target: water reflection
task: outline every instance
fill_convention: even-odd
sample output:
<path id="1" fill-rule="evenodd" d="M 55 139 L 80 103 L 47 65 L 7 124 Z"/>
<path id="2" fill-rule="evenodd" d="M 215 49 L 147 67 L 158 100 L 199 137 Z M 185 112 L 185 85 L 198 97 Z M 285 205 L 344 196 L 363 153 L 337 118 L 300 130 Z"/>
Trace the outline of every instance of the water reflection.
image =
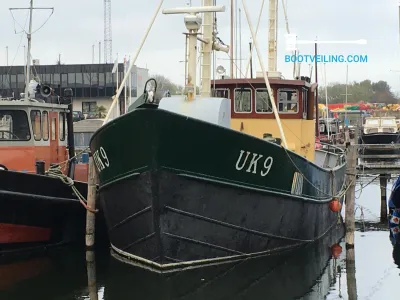
<path id="1" fill-rule="evenodd" d="M 85 257 L 85 251 L 81 248 L 65 248 L 51 251 L 46 257 L 38 257 L 23 261 L 16 261 L 0 264 L 0 299 L 15 300 L 25 299 L 56 300 L 88 299 L 88 281 Z M 96 262 L 96 266 L 98 274 L 96 283 L 100 286 L 104 285 L 104 276 L 107 272 L 109 254 L 108 253 L 96 253 L 99 258 Z"/>
<path id="2" fill-rule="evenodd" d="M 182 271 L 174 273 L 161 274 L 123 263 L 115 259 L 110 260 L 110 270 L 104 293 L 104 300 L 120 300 L 137 298 L 142 300 L 149 299 L 264 299 L 304 299 L 311 300 L 324 299 L 328 293 L 331 280 L 335 275 L 336 269 L 330 260 L 332 253 L 331 246 L 337 243 L 343 235 L 343 227 L 339 226 L 329 235 L 317 242 L 290 253 L 282 255 L 273 255 L 266 257 L 247 260 Z M 312 288 L 316 285 L 320 288 Z"/>
<path id="3" fill-rule="evenodd" d="M 65 300 L 101 299 L 110 300 L 139 299 L 181 299 L 185 300 L 208 299 L 262 299 L 287 300 L 291 299 L 314 300 L 325 299 L 331 288 L 340 277 L 341 268 L 338 258 L 342 258 L 341 248 L 337 243 L 343 235 L 343 227 L 339 226 L 320 241 L 289 253 L 259 258 L 164 274 L 156 273 L 124 263 L 110 257 L 108 252 L 86 252 L 81 249 L 60 249 L 43 258 L 33 258 L 27 261 L 13 262 L 0 265 L 0 299 L 12 300 L 16 299 Z"/>

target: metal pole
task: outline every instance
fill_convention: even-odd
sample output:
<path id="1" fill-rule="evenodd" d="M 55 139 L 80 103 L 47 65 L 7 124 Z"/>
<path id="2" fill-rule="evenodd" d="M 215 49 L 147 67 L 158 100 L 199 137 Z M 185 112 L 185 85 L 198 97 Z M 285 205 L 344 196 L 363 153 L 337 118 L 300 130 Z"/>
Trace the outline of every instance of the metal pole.
<path id="1" fill-rule="evenodd" d="M 101 64 L 101 41 L 99 41 L 99 64 Z"/>
<path id="2" fill-rule="evenodd" d="M 348 63 L 346 66 L 346 86 L 345 101 L 347 107 L 348 99 Z M 347 111 L 345 107 L 345 126 L 348 127 L 347 122 Z"/>
<path id="3" fill-rule="evenodd" d="M 185 34 L 185 62 L 184 60 L 185 66 L 185 79 L 184 86 L 186 86 L 187 82 L 187 72 L 188 64 L 187 66 L 188 62 L 188 36 L 189 35 Z"/>
<path id="4" fill-rule="evenodd" d="M 237 66 L 238 58 L 238 42 L 237 44 L 238 38 L 238 14 L 236 9 L 238 8 L 237 0 L 235 0 L 235 78 L 238 78 L 237 74 L 238 64 Z"/>
<path id="5" fill-rule="evenodd" d="M 246 17 L 252 36 L 253 41 L 255 46 L 258 58 L 262 71 L 266 85 L 271 101 L 272 107 L 277 124 L 279 129 L 283 144 L 285 148 L 288 148 L 285 135 L 283 129 L 277 109 L 272 89 L 271 88 L 264 65 L 262 59 L 262 54 L 259 48 L 257 40 L 253 29 L 247 8 L 245 2 L 245 0 L 242 0 L 243 7 Z"/>
<path id="6" fill-rule="evenodd" d="M 240 64 L 239 73 L 241 79 L 242 77 L 242 51 L 241 34 L 242 36 L 241 29 L 241 10 L 239 7 L 239 54 Z"/>
<path id="7" fill-rule="evenodd" d="M 33 0 L 30 1 L 29 16 L 30 19 L 29 24 L 29 30 L 27 36 L 28 42 L 27 61 L 26 81 L 25 84 L 25 98 L 28 99 L 29 99 L 29 97 L 28 93 L 29 89 L 28 90 L 30 79 L 30 68 L 31 48 L 31 44 L 32 26 L 32 22 L 33 4 Z"/>
<path id="8" fill-rule="evenodd" d="M 252 57 L 252 43 L 250 42 L 249 41 L 250 53 L 249 61 L 250 65 L 249 63 L 250 67 L 250 77 L 252 80 L 253 76 L 253 72 Z M 246 71 L 245 78 L 247 78 L 247 68 Z"/>
<path id="9" fill-rule="evenodd" d="M 249 72 L 249 66 L 251 69 L 251 74 L 250 78 L 253 78 L 252 69 L 252 50 L 251 48 L 249 57 L 248 59 L 245 73 L 244 77 L 247 78 L 248 70 Z M 257 23 L 256 28 L 255 34 L 257 35 L 261 19 L 264 5 L 265 1 L 266 0 L 263 0 L 261 6 L 259 14 Z M 250 43 L 251 45 L 251 42 Z"/>
<path id="10" fill-rule="evenodd" d="M 329 116 L 328 101 L 327 86 L 326 69 L 326 63 L 324 63 L 324 83 L 325 87 L 326 109 L 327 117 L 326 115 L 327 130 L 328 136 L 328 140 L 330 137 L 330 133 Z"/>
<path id="11" fill-rule="evenodd" d="M 230 78 L 232 79 L 234 76 L 234 65 L 233 61 L 234 57 L 233 47 L 234 43 L 234 2 L 235 1 L 231 0 L 231 13 L 230 35 L 231 44 L 230 51 Z"/>
<path id="12" fill-rule="evenodd" d="M 318 137 L 320 136 L 319 127 L 319 117 L 318 98 L 318 86 L 317 87 L 315 91 L 316 94 L 315 99 L 315 105 L 316 117 L 316 121 L 315 125 L 316 137 L 320 138 Z M 315 59 L 315 82 L 318 84 L 318 80 L 317 63 L 317 59 Z M 317 47 L 317 43 L 315 43 L 315 57 L 317 57 L 318 53 Z"/>
<path id="13" fill-rule="evenodd" d="M 6 46 L 6 61 L 7 67 L 9 65 L 8 54 L 8 46 Z"/>

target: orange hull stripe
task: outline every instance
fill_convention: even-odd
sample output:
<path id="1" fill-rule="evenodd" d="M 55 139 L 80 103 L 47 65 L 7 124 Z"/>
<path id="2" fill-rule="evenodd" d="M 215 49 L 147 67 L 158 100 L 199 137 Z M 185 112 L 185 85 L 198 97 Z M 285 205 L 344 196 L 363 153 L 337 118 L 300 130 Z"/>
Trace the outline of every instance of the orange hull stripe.
<path id="1" fill-rule="evenodd" d="M 35 242 L 39 242 L 46 241 L 50 240 L 51 233 L 51 229 L 31 226 L 19 225 L 0 223 L 0 243 L 12 243 Z"/>
<path id="2" fill-rule="evenodd" d="M 48 169 L 51 163 L 56 163 L 64 161 L 68 159 L 68 154 L 67 150 L 65 146 L 59 146 L 58 150 L 49 146 L 8 146 L 6 147 L 0 147 L 0 163 L 6 166 L 10 170 L 15 170 L 19 171 L 26 170 L 31 172 L 35 172 L 35 164 L 37 160 L 44 160 L 46 170 Z"/>

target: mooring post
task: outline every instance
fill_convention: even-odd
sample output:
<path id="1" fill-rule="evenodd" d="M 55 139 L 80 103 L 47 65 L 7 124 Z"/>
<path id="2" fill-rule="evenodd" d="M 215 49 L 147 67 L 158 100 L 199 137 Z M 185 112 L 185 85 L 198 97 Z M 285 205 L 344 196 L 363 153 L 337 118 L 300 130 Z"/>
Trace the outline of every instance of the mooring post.
<path id="1" fill-rule="evenodd" d="M 355 231 L 355 193 L 356 177 L 357 155 L 357 133 L 356 135 L 354 144 L 348 146 L 347 158 L 346 179 L 346 185 L 347 189 L 345 197 L 345 202 L 346 206 L 345 211 L 345 220 L 346 234 L 345 238 L 346 246 L 346 266 L 348 293 L 349 300 L 357 300 L 357 293 L 355 271 L 354 233 Z"/>
<path id="2" fill-rule="evenodd" d="M 357 286 L 356 279 L 355 258 L 355 249 L 353 248 L 347 248 L 346 251 L 346 275 L 348 299 L 351 300 L 357 300 Z"/>
<path id="3" fill-rule="evenodd" d="M 383 224 L 387 223 L 388 219 L 387 197 L 387 185 L 388 179 L 386 175 L 384 174 L 380 174 L 380 181 L 381 201 L 381 205 L 380 222 Z"/>
<path id="4" fill-rule="evenodd" d="M 355 196 L 356 174 L 357 145 L 349 145 L 347 155 L 346 181 L 346 187 L 347 189 L 345 197 L 345 202 L 346 206 L 345 211 L 345 219 L 346 235 L 345 239 L 346 243 L 346 248 L 353 248 L 354 246 L 355 217 Z"/>
<path id="5" fill-rule="evenodd" d="M 88 288 L 89 296 L 90 300 L 98 300 L 97 286 L 96 277 L 96 272 L 95 255 L 94 251 L 89 250 L 91 251 L 86 251 L 86 262 L 87 268 L 88 284 Z"/>
<path id="6" fill-rule="evenodd" d="M 92 155 L 91 154 L 89 158 L 88 171 L 88 184 L 87 201 L 87 205 L 89 209 L 87 210 L 86 223 L 86 245 L 87 249 L 91 249 L 94 245 L 95 239 L 95 213 L 93 212 L 96 208 L 96 186 L 97 180 L 95 167 L 94 162 Z"/>

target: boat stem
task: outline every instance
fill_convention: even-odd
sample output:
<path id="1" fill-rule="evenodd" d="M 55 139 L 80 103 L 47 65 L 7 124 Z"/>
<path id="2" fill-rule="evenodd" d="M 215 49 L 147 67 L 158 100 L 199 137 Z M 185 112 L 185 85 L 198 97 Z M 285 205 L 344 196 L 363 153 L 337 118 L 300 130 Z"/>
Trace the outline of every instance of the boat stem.
<path id="1" fill-rule="evenodd" d="M 103 124 L 107 123 L 110 117 L 112 111 L 117 102 L 119 97 L 133 67 L 136 62 L 137 59 L 146 40 L 151 29 L 160 10 L 164 1 L 165 0 L 160 0 L 159 4 L 155 12 L 149 25 L 138 49 L 128 68 L 127 71 L 124 76 L 116 93 L 113 98 L 113 101 L 109 109 L 106 117 Z"/>
<path id="2" fill-rule="evenodd" d="M 267 89 L 270 97 L 273 110 L 275 118 L 277 122 L 282 140 L 283 144 L 285 148 L 289 148 L 288 147 L 280 118 L 277 109 L 275 101 L 273 94 L 267 75 L 262 59 L 261 52 L 260 53 L 258 42 L 252 26 L 247 7 L 245 3 L 245 0 L 242 0 L 242 2 L 247 21 L 251 32 L 253 41 L 255 46 L 258 58 Z"/>

